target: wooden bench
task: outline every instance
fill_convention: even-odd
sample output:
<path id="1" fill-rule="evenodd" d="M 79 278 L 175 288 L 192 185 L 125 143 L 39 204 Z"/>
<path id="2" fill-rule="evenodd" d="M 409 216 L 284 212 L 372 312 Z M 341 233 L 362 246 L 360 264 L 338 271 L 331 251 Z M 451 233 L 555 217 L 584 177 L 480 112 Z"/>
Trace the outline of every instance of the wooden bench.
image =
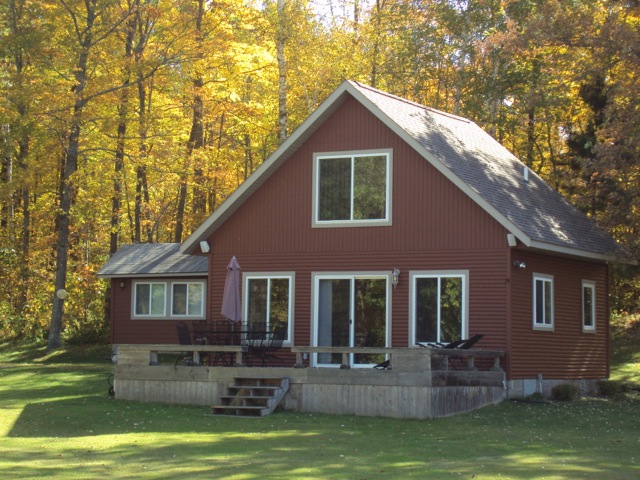
<path id="1" fill-rule="evenodd" d="M 185 352 L 189 352 L 193 354 L 193 360 L 194 364 L 200 364 L 200 355 L 203 353 L 221 354 L 228 353 L 235 353 L 235 362 L 237 366 L 243 365 L 243 353 L 247 352 L 247 347 L 239 345 L 179 345 L 157 344 L 138 344 L 134 345 L 119 345 L 119 357 L 126 363 L 138 363 L 127 361 L 137 358 L 146 358 L 147 364 L 153 365 L 158 363 L 158 354 L 165 353 L 175 354 Z"/>
<path id="2" fill-rule="evenodd" d="M 338 347 L 318 346 L 314 347 L 308 346 L 302 347 L 291 347 L 291 352 L 296 353 L 296 366 L 299 367 L 303 366 L 303 353 L 319 353 L 342 354 L 342 365 L 349 365 L 349 355 L 353 353 L 360 354 L 388 354 L 392 365 L 392 356 L 394 351 L 398 350 L 394 348 L 380 347 Z"/>
<path id="3" fill-rule="evenodd" d="M 505 351 L 495 350 L 465 349 L 428 348 L 428 350 L 432 356 L 442 356 L 449 357 L 466 358 L 467 361 L 466 370 L 475 370 L 475 357 L 481 357 L 485 358 L 492 357 L 493 359 L 493 365 L 491 370 L 497 371 L 501 371 L 500 360 L 505 355 Z"/>

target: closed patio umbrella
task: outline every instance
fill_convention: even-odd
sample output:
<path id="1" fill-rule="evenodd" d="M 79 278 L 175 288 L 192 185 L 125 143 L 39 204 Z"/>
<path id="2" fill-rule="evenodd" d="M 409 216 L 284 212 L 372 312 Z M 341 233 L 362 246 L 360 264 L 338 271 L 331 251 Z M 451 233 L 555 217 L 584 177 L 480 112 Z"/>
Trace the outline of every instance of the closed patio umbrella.
<path id="1" fill-rule="evenodd" d="M 227 268 L 227 273 L 224 287 L 223 298 L 221 313 L 230 321 L 234 323 L 240 322 L 242 318 L 240 292 L 240 266 L 235 256 L 233 256 Z"/>

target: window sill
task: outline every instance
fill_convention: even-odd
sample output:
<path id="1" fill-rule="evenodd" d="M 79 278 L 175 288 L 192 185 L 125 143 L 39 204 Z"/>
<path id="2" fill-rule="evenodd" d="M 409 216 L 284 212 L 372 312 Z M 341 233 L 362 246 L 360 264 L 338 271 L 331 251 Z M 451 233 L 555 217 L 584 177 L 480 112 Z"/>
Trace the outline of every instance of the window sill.
<path id="1" fill-rule="evenodd" d="M 540 325 L 534 324 L 532 328 L 536 331 L 540 331 L 553 332 L 554 330 L 554 326 L 552 325 Z"/>

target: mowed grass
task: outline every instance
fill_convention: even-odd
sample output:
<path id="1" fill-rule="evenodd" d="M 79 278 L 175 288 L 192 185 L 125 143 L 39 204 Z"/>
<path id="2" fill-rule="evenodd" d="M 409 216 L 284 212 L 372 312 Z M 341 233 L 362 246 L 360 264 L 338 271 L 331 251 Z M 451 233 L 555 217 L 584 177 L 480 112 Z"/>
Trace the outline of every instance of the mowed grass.
<path id="1" fill-rule="evenodd" d="M 116 401 L 107 395 L 107 379 L 113 368 L 105 361 L 109 349 L 67 349 L 50 356 L 40 349 L 16 349 L 0 345 L 0 478 L 23 479 L 31 478 L 200 479 L 260 479 L 265 478 L 336 479 L 447 478 L 470 479 L 640 479 L 640 399 L 635 391 L 619 399 L 584 399 L 571 403 L 505 403 L 449 418 L 430 420 L 403 420 L 348 416 L 314 415 L 280 411 L 264 418 L 252 419 L 207 416 L 207 408 Z"/>
<path id="2" fill-rule="evenodd" d="M 619 317 L 612 320 L 611 334 L 612 352 L 612 366 L 611 379 L 633 385 L 640 389 L 640 314 Z"/>

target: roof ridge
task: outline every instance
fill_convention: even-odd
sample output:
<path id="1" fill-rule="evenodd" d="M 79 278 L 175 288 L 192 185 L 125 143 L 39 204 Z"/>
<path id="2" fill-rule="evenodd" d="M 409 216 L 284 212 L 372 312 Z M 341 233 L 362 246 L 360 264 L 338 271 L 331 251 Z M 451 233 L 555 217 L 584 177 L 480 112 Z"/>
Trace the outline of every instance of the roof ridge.
<path id="1" fill-rule="evenodd" d="M 377 94 L 391 98 L 398 101 L 418 107 L 427 111 L 469 124 L 476 124 L 472 120 L 447 112 L 430 107 L 419 103 L 375 88 L 357 81 L 350 81 L 360 88 L 368 90 Z"/>

